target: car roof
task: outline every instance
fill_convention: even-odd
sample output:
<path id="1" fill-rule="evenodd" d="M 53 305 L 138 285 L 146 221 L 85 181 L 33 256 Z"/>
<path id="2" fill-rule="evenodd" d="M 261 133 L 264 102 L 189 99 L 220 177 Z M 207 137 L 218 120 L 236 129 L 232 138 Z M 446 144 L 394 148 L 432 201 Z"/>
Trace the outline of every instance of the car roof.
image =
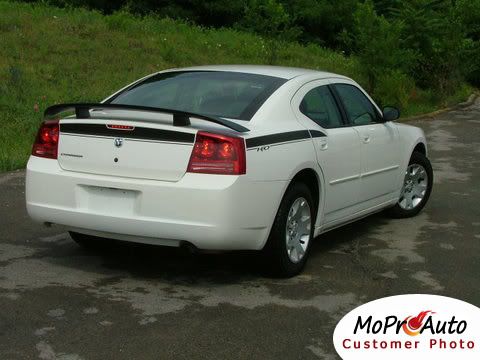
<path id="1" fill-rule="evenodd" d="M 286 79 L 288 80 L 301 75 L 314 75 L 318 78 L 343 77 L 343 76 L 337 74 L 321 71 L 310 69 L 289 67 L 262 65 L 208 65 L 204 66 L 199 66 L 183 68 L 170 69 L 167 71 L 222 71 L 237 72 L 272 76 Z"/>

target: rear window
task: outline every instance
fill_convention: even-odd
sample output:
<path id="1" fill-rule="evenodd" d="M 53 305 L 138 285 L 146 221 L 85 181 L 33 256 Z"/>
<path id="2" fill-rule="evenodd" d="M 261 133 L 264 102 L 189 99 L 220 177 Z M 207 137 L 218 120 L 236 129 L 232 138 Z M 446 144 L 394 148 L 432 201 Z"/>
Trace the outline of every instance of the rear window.
<path id="1" fill-rule="evenodd" d="M 126 89 L 108 102 L 118 104 L 145 106 L 184 111 L 200 114 L 240 120 L 250 120 L 267 98 L 287 80 L 285 79 L 262 75 L 234 72 L 212 71 L 190 71 L 186 72 L 168 72 L 155 75 Z"/>

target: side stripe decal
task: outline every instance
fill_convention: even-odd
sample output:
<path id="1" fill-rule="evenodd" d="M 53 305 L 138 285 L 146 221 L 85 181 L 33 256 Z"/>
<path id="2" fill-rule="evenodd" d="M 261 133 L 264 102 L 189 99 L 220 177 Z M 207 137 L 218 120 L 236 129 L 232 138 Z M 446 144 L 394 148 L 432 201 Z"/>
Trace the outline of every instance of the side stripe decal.
<path id="1" fill-rule="evenodd" d="M 309 130 L 310 134 L 312 138 L 322 137 L 326 137 L 326 134 L 321 131 L 317 130 Z"/>
<path id="2" fill-rule="evenodd" d="M 320 137 L 324 137 L 327 135 L 321 131 L 315 130 L 301 130 L 297 131 L 287 132 L 275 134 L 262 136 L 251 138 L 246 139 L 246 144 L 247 148 L 254 148 L 259 146 L 268 145 L 304 139 Z"/>

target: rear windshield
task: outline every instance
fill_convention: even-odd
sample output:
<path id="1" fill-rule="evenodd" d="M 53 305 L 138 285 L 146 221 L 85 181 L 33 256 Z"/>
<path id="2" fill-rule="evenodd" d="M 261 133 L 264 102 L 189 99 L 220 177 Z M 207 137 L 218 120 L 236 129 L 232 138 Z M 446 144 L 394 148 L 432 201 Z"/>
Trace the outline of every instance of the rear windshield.
<path id="1" fill-rule="evenodd" d="M 155 75 L 126 89 L 109 101 L 110 103 L 153 107 L 184 111 L 200 114 L 242 120 L 250 120 L 260 107 L 272 93 L 287 80 L 269 76 L 234 72 L 212 71 L 189 71 L 187 72 L 168 72 Z"/>

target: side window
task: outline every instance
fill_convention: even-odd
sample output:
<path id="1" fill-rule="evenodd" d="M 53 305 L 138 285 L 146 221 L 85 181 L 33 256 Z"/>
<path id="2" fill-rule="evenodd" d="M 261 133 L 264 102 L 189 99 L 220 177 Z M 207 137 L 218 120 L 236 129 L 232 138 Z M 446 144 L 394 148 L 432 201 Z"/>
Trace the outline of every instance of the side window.
<path id="1" fill-rule="evenodd" d="M 365 125 L 375 123 L 378 119 L 379 116 L 374 106 L 366 96 L 356 86 L 345 84 L 336 84 L 335 87 L 342 101 L 348 117 L 352 125 Z"/>
<path id="2" fill-rule="evenodd" d="M 333 96 L 327 86 L 320 86 L 309 91 L 303 99 L 300 105 L 300 111 L 323 128 L 334 128 L 343 126 L 343 124 L 341 116 Z"/>

